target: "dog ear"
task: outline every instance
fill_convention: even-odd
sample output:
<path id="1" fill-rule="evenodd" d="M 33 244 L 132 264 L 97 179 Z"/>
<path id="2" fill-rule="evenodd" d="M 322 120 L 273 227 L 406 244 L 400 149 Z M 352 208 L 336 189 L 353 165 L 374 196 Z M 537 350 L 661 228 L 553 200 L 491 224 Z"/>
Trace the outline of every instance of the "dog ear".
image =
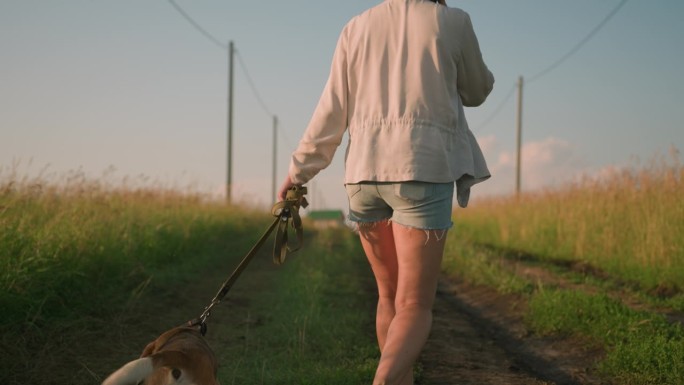
<path id="1" fill-rule="evenodd" d="M 155 353 L 163 347 L 167 342 L 170 338 L 179 333 L 183 332 L 187 328 L 183 327 L 178 327 L 167 331 L 148 344 L 144 349 L 141 355 L 141 358 L 150 356 Z"/>
<path id="2" fill-rule="evenodd" d="M 146 345 L 140 357 L 142 358 L 147 357 L 154 353 L 155 349 L 156 351 L 157 341 L 155 340 Z"/>
<path id="3" fill-rule="evenodd" d="M 102 384 L 103 385 L 136 385 L 141 381 L 148 377 L 154 370 L 153 361 L 149 358 L 140 358 L 126 364 L 106 378 Z"/>

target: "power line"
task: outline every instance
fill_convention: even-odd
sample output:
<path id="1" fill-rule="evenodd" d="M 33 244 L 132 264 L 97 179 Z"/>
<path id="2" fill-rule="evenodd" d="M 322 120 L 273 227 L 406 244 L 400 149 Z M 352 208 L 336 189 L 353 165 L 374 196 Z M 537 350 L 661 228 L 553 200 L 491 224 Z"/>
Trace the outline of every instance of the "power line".
<path id="1" fill-rule="evenodd" d="M 242 56 L 239 51 L 236 51 L 238 60 L 247 80 L 250 87 L 255 97 L 262 108 L 268 115 L 273 116 L 275 115 L 270 111 L 261 97 L 252 80 L 251 76 L 250 76 L 246 66 L 243 61 Z"/>
<path id="2" fill-rule="evenodd" d="M 526 82 L 528 84 L 538 79 L 547 74 L 559 66 L 574 54 L 585 44 L 598 33 L 597 32 L 602 29 L 613 16 L 626 4 L 628 0 L 622 0 L 594 29 L 590 31 L 591 32 L 571 49 L 571 50 L 549 66 L 535 75 L 530 77 Z"/>
<path id="3" fill-rule="evenodd" d="M 200 24 L 196 22 L 177 4 L 173 0 L 169 0 L 169 3 L 199 32 L 212 42 L 219 47 L 224 50 L 228 50 L 228 46 L 219 40 L 204 29 Z"/>
<path id="4" fill-rule="evenodd" d="M 221 41 L 209 33 L 176 3 L 172 0 L 168 0 L 171 5 L 199 32 L 217 46 L 224 50 L 228 50 L 230 48 L 225 44 L 221 43 Z M 236 49 L 237 56 L 250 87 L 258 102 L 264 111 L 270 116 L 274 116 L 264 102 L 255 86 L 251 76 L 250 76 L 240 53 Z"/>
<path id="5" fill-rule="evenodd" d="M 528 84 L 540 78 L 555 69 L 574 54 L 585 44 L 598 33 L 617 12 L 626 4 L 628 0 L 621 0 L 619 4 L 595 27 L 591 30 L 589 34 L 585 37 L 564 55 L 549 66 L 535 75 L 529 78 L 526 82 Z M 498 115 L 513 95 L 516 88 L 515 83 L 510 89 L 500 104 L 496 108 L 489 117 L 484 120 L 478 127 L 476 131 L 482 130 L 484 128 Z"/>
<path id="6" fill-rule="evenodd" d="M 515 83 L 510 89 L 507 94 L 503 100 L 497 107 L 493 112 L 484 122 L 479 125 L 476 131 L 480 131 L 481 130 L 489 124 L 498 114 L 506 104 L 508 101 L 512 96 L 513 95 L 516 88 L 516 87 Z"/>

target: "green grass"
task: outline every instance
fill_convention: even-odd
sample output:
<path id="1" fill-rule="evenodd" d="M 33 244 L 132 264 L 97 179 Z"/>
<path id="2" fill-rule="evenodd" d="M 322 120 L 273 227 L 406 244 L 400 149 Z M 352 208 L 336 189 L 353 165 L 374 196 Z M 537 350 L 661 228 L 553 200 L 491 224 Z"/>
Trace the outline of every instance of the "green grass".
<path id="1" fill-rule="evenodd" d="M 449 232 L 448 238 L 445 248 L 445 255 L 442 268 L 447 275 L 463 279 L 472 284 L 489 286 L 504 294 L 513 293 L 522 294 L 532 292 L 536 283 L 526 281 L 505 268 L 503 258 L 490 250 L 474 247 L 471 239 L 457 228 Z"/>
<path id="2" fill-rule="evenodd" d="M 186 195 L 164 189 L 109 189 L 96 182 L 80 180 L 62 186 L 48 185 L 38 181 L 20 181 L 10 178 L 0 182 L 0 293 L 0 384 L 47 382 L 45 377 L 31 381 L 36 375 L 34 368 L 46 367 L 53 371 L 64 365 L 69 346 L 83 341 L 85 337 L 97 339 L 97 328 L 116 327 L 115 320 L 126 307 L 139 301 L 149 287 L 164 287 L 179 278 L 200 270 L 213 258 L 228 247 L 245 246 L 250 240 L 249 233 L 270 218 L 255 216 L 249 211 L 209 202 L 196 195 Z M 223 239 L 228 233 L 235 239 Z"/>
<path id="3" fill-rule="evenodd" d="M 547 334 L 586 337 L 604 347 L 607 356 L 597 367 L 603 375 L 617 384 L 630 385 L 675 385 L 684 383 L 684 331 L 680 325 L 669 324 L 664 317 L 652 313 L 635 311 L 604 295 L 590 295 L 582 292 L 562 290 L 541 290 L 532 295 L 527 319 L 531 329 L 541 334 Z"/>
<path id="4" fill-rule="evenodd" d="M 0 327 L 13 329 L 50 324 L 60 319 L 70 319 L 87 314 L 101 314 L 114 304 L 128 300 L 152 280 L 165 280 L 164 275 L 199 268 L 221 245 L 220 238 L 222 234 L 243 232 L 256 224 L 245 210 L 235 210 L 215 204 L 203 203 L 199 197 L 185 196 L 168 191 L 103 191 L 96 185 L 81 184 L 64 188 L 41 186 L 39 191 L 7 183 L 0 186 L 0 226 L 3 230 L 0 236 Z"/>
<path id="5" fill-rule="evenodd" d="M 296 253 L 268 283 L 268 289 L 261 291 L 258 303 L 252 303 L 251 310 L 255 315 L 266 315 L 267 320 L 250 328 L 247 339 L 241 344 L 228 347 L 223 353 L 225 362 L 219 374 L 224 384 L 362 384 L 372 382 L 378 356 L 374 333 L 374 301 L 369 296 L 373 283 L 364 255 L 355 236 L 349 230 L 333 230 L 319 233 L 312 245 L 311 240 L 312 235 L 308 234 L 306 247 Z"/>
<path id="6" fill-rule="evenodd" d="M 554 190 L 483 200 L 455 213 L 455 226 L 448 241 L 445 257 L 445 267 L 449 273 L 473 283 L 490 286 L 503 293 L 516 293 L 529 300 L 529 312 L 526 318 L 530 329 L 540 334 L 576 337 L 580 341 L 602 349 L 606 355 L 596 366 L 607 382 L 621 385 L 684 384 L 684 333 L 680 324 L 671 324 L 659 313 L 633 310 L 607 294 L 623 291 L 655 307 L 683 311 L 684 295 L 684 201 L 684 168 L 674 153 L 670 161 L 659 160 L 642 167 L 610 172 L 597 179 L 586 179 Z M 588 292 L 545 288 L 522 278 L 506 267 L 503 260 L 510 251 L 533 258 L 527 262 L 554 274 L 587 286 Z M 573 262 L 589 267 L 583 275 L 568 268 Z"/>
<path id="7" fill-rule="evenodd" d="M 197 276 L 228 262 L 247 252 L 273 219 L 268 211 L 235 207 L 170 190 L 115 188 L 83 180 L 64 186 L 52 186 L 33 181 L 28 183 L 11 179 L 0 182 L 0 327 L 0 383 L 9 385 L 31 383 L 88 384 L 124 362 L 149 342 L 149 333 L 158 333 L 193 316 L 187 308 L 160 310 L 160 306 L 175 305 L 173 294 L 183 290 L 183 285 L 205 285 L 207 297 L 217 288 L 208 281 L 197 282 Z M 265 314 L 263 325 L 245 324 L 249 332 L 241 344 L 233 340 L 214 346 L 221 363 L 220 377 L 223 384 L 291 383 L 304 384 L 350 384 L 371 382 L 378 356 L 374 334 L 372 280 L 357 239 L 347 230 L 322 232 L 315 237 L 307 223 L 305 248 L 293 255 L 268 282 L 257 282 L 245 272 L 241 283 L 261 287 L 249 302 L 249 310 Z M 132 328 L 141 342 L 120 341 L 115 347 L 96 345 L 103 336 Z M 199 313 L 203 304 L 188 304 Z M 116 355 L 108 354 L 106 349 L 116 349 Z"/>

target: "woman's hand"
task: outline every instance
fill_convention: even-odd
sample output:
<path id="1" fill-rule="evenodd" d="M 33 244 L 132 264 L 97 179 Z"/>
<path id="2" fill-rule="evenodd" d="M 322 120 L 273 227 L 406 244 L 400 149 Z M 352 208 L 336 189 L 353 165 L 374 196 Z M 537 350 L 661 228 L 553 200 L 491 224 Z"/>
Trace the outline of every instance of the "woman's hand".
<path id="1" fill-rule="evenodd" d="M 295 185 L 291 180 L 289 176 L 290 175 L 287 175 L 280 188 L 277 195 L 278 201 L 283 201 L 286 199 L 286 195 L 288 190 Z"/>

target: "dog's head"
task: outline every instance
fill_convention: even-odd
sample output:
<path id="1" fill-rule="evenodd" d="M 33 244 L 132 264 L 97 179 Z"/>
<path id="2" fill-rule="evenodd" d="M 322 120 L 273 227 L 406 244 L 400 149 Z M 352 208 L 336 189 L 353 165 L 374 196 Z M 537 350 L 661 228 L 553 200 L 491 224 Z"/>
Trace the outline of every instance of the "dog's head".
<path id="1" fill-rule="evenodd" d="M 179 327 L 167 331 L 152 342 L 145 348 L 140 358 L 126 364 L 107 378 L 101 385 L 218 385 L 216 374 L 218 366 L 215 356 L 202 336 L 195 328 L 187 327 Z"/>

